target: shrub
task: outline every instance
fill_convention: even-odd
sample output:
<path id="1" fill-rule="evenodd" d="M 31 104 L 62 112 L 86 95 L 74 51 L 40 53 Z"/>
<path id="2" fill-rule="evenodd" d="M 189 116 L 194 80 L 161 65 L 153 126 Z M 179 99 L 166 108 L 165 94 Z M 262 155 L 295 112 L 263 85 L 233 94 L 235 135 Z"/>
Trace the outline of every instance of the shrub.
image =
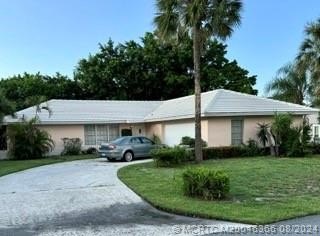
<path id="1" fill-rule="evenodd" d="M 215 147 L 203 148 L 203 159 L 218 159 L 223 158 L 240 157 L 244 155 L 245 151 L 243 147 L 239 146 L 227 146 L 223 147 L 223 146 L 221 147 Z"/>
<path id="2" fill-rule="evenodd" d="M 282 155 L 291 157 L 300 156 L 304 156 L 307 151 L 307 147 L 310 140 L 310 126 L 307 118 L 303 117 L 303 123 L 299 126 L 293 126 L 293 119 L 292 115 L 288 114 L 281 114 L 275 113 L 271 126 L 263 124 L 258 124 L 259 130 L 257 134 L 261 143 L 265 146 L 266 143 L 269 143 L 272 156 L 273 155 L 279 156 Z"/>
<path id="3" fill-rule="evenodd" d="M 49 152 L 53 150 L 54 146 L 54 142 L 46 131 L 40 129 L 36 126 L 37 120 L 32 118 L 30 121 L 24 121 L 20 123 L 12 125 L 8 128 L 9 148 L 9 154 L 10 158 L 15 159 L 21 160 L 34 159 L 38 159 L 42 158 Z"/>
<path id="4" fill-rule="evenodd" d="M 177 147 L 171 148 L 163 148 L 155 149 L 151 152 L 151 156 L 155 162 L 157 167 L 167 167 L 177 165 L 189 160 L 191 160 L 191 155 L 190 151 L 184 148 L 176 146 Z"/>
<path id="5" fill-rule="evenodd" d="M 154 143 L 159 145 L 160 143 L 161 145 L 161 139 L 159 138 L 160 137 L 154 134 L 153 135 L 152 140 Z"/>
<path id="6" fill-rule="evenodd" d="M 61 139 L 63 140 L 64 149 L 61 154 L 62 155 L 77 155 L 81 154 L 81 150 L 82 142 L 80 138 L 65 138 Z"/>
<path id="7" fill-rule="evenodd" d="M 204 148 L 202 149 L 203 153 L 203 158 L 204 160 L 209 159 L 221 159 L 225 158 L 242 157 L 250 157 L 266 155 L 267 152 L 268 154 L 268 149 L 266 148 L 260 148 L 256 142 L 256 141 L 248 140 L 248 145 L 234 146 L 230 146 L 210 147 Z"/>
<path id="8" fill-rule="evenodd" d="M 195 146 L 195 139 L 188 136 L 183 136 L 185 137 L 182 137 L 180 144 L 181 145 L 185 145 L 191 147 L 189 148 L 194 148 Z M 203 140 L 202 141 L 202 147 L 207 147 L 207 143 Z"/>
<path id="9" fill-rule="evenodd" d="M 243 152 L 242 156 L 249 156 L 247 157 L 254 156 L 258 156 L 264 153 L 264 151 L 262 151 L 266 148 L 260 148 L 257 142 L 258 141 L 252 140 L 254 139 L 250 139 L 248 140 L 246 145 L 243 145 L 244 150 L 244 154 Z"/>
<path id="10" fill-rule="evenodd" d="M 85 154 L 93 154 L 97 153 L 97 149 L 94 147 L 90 147 L 82 152 Z"/>
<path id="11" fill-rule="evenodd" d="M 229 192 L 230 188 L 230 181 L 228 176 L 225 172 L 221 171 L 216 171 L 204 168 L 192 168 L 194 169 L 189 168 L 183 172 L 183 187 L 185 195 L 192 197 L 198 197 L 207 200 L 213 200 L 217 199 L 218 200 L 226 198 Z"/>

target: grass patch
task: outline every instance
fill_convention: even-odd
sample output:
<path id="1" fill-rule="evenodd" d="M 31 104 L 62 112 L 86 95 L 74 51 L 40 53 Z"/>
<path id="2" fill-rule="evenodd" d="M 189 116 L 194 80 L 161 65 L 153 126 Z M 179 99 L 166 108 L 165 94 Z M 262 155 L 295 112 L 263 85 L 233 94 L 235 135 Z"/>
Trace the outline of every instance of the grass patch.
<path id="1" fill-rule="evenodd" d="M 172 168 L 156 168 L 154 163 L 146 163 L 127 166 L 120 169 L 118 173 L 119 178 L 133 190 L 147 201 L 158 208 L 168 211 L 186 215 L 225 220 L 254 224 L 264 224 L 301 216 L 320 213 L 320 155 L 306 158 L 275 158 L 267 157 L 226 159 L 205 161 L 197 166 L 203 166 L 217 170 L 223 170 L 230 176 L 230 194 L 227 200 L 221 201 L 207 201 L 188 197 L 183 194 L 182 181 L 182 174 L 183 170 L 193 164 Z"/>
<path id="2" fill-rule="evenodd" d="M 57 163 L 70 161 L 86 159 L 96 158 L 97 156 L 93 154 L 91 155 L 86 155 L 66 156 L 57 156 L 49 157 L 41 159 L 27 160 L 1 160 L 0 163 L 0 176 L 3 176 L 12 173 L 28 169 L 39 166 Z"/>

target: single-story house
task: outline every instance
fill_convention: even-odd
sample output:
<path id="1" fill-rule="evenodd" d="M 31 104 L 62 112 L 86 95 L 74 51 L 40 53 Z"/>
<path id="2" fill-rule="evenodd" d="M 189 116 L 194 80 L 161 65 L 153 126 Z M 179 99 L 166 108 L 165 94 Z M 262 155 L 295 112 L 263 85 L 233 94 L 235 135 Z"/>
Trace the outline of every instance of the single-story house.
<path id="1" fill-rule="evenodd" d="M 59 154 L 63 149 L 62 138 L 80 138 L 83 142 L 83 148 L 96 147 L 103 142 L 108 142 L 118 137 L 128 135 L 142 135 L 152 138 L 155 134 L 164 143 L 172 146 L 180 143 L 181 137 L 186 136 L 194 137 L 195 132 L 194 125 L 194 95 L 163 101 L 121 101 L 109 100 L 105 101 L 97 100 L 49 100 L 47 103 L 52 111 L 51 117 L 45 110 L 38 114 L 40 120 L 39 127 L 50 134 L 55 142 L 55 148 L 52 154 Z M 275 112 L 282 113 L 292 113 L 295 123 L 301 122 L 303 117 L 310 115 L 317 116 L 320 110 L 295 104 L 279 101 L 222 89 L 202 93 L 202 139 L 206 141 L 209 146 L 221 146 L 238 145 L 252 139 L 256 139 L 257 123 L 270 123 Z M 30 107 L 16 113 L 16 117 L 6 116 L 4 122 L 8 126 L 13 123 L 20 122 L 22 118 L 27 119 L 33 118 L 36 113 L 36 107 Z"/>

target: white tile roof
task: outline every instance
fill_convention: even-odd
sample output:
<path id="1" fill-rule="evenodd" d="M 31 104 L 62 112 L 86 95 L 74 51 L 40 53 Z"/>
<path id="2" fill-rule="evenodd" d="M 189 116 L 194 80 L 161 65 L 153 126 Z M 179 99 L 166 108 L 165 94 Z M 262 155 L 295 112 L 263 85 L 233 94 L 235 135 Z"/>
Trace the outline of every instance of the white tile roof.
<path id="1" fill-rule="evenodd" d="M 38 114 L 42 124 L 78 124 L 101 123 L 133 123 L 190 118 L 194 117 L 194 95 L 163 101 L 110 101 L 88 100 L 51 100 L 47 102 L 52 111 L 51 117 L 45 110 Z M 255 115 L 272 115 L 276 112 L 288 112 L 294 114 L 317 114 L 319 110 L 304 106 L 260 97 L 222 89 L 202 93 L 202 116 L 232 116 Z M 17 119 L 7 116 L 4 121 L 7 123 L 18 122 L 17 118 L 20 118 L 24 116 L 27 120 L 35 116 L 35 106 L 16 112 Z"/>
<path id="2" fill-rule="evenodd" d="M 284 102 L 266 98 L 259 97 L 254 95 L 250 95 L 223 89 L 220 89 L 202 93 L 201 110 L 202 116 L 232 116 L 255 115 L 272 115 L 276 112 L 282 113 L 286 112 L 294 114 L 314 114 L 319 112 L 319 110 L 312 108 L 291 103 Z M 165 101 L 156 109 L 147 116 L 145 120 L 150 121 L 169 120 L 173 119 L 190 118 L 194 116 L 194 95 L 184 97 Z"/>
<path id="3" fill-rule="evenodd" d="M 42 110 L 38 115 L 42 124 L 66 124 L 111 123 L 135 123 L 144 121 L 144 117 L 158 107 L 163 102 L 159 101 L 114 101 L 92 100 L 58 100 L 54 99 L 42 104 L 43 105 L 48 105 L 52 111 L 51 117 L 46 110 Z M 35 117 L 36 111 L 36 107 L 34 106 L 17 112 L 16 114 L 17 118 L 22 118 L 23 116 L 27 119 Z M 15 122 L 18 120 L 8 117 L 7 116 L 4 121 L 8 123 Z"/>

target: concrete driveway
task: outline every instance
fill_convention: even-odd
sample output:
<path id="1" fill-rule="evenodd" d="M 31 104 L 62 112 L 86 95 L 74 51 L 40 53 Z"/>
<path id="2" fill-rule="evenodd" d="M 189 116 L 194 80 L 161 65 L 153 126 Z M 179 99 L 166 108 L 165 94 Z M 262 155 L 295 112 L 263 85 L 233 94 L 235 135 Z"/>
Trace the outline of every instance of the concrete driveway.
<path id="1" fill-rule="evenodd" d="M 108 162 L 102 159 L 94 159 L 49 165 L 35 168 L 9 175 L 0 178 L 0 235 L 19 235 L 23 236 L 34 235 L 152 235 L 194 235 L 207 234 L 213 231 L 197 228 L 192 231 L 187 225 L 209 225 L 215 227 L 214 232 L 219 231 L 224 227 L 235 228 L 246 228 L 246 225 L 226 222 L 185 217 L 164 213 L 153 208 L 124 185 L 117 177 L 117 170 L 127 163 L 120 163 Z M 319 222 L 319 218 L 307 218 L 306 223 Z M 295 223 L 293 220 L 286 223 Z"/>
<path id="2" fill-rule="evenodd" d="M 183 224 L 212 224 L 213 222 L 167 214 L 153 208 L 124 185 L 117 177 L 117 170 L 127 164 L 119 162 L 109 162 L 103 159 L 77 161 L 44 166 L 5 176 L 0 179 L 0 235 L 12 233 L 12 235 L 125 235 L 129 233 L 137 235 L 153 235 L 174 234 L 172 225 Z"/>

